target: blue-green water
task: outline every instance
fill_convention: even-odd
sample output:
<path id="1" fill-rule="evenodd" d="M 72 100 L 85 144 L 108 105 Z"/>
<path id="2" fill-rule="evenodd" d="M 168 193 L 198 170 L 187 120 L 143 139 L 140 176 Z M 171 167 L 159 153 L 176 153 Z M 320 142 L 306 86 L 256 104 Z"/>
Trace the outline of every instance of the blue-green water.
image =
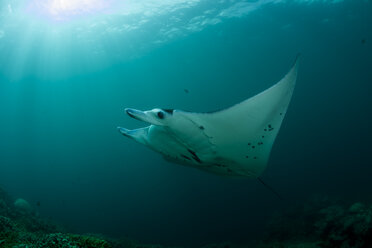
<path id="1" fill-rule="evenodd" d="M 372 194 L 371 132 L 372 118 L 372 1 L 292 1 L 278 0 L 236 1 L 183 0 L 103 1 L 44 1 L 5 1 L 1 2 L 0 27 L 0 184 L 12 194 L 26 199 L 37 208 L 42 216 L 50 217 L 78 232 L 97 232 L 116 237 L 128 236 L 145 242 L 182 245 L 193 245 L 224 241 L 247 242 L 263 234 L 265 224 L 274 213 L 316 194 L 324 194 L 348 200 L 370 202 Z M 250 97 L 277 82 L 288 70 L 299 51 L 302 55 L 297 85 L 287 114 L 273 148 L 268 167 L 262 177 L 285 197 L 282 202 L 254 179 L 234 179 L 221 177 L 166 162 L 158 154 L 118 134 L 116 127 L 138 128 L 143 124 L 124 115 L 124 107 L 131 107 L 144 110 L 160 107 L 199 111 L 209 111 L 224 108 Z"/>

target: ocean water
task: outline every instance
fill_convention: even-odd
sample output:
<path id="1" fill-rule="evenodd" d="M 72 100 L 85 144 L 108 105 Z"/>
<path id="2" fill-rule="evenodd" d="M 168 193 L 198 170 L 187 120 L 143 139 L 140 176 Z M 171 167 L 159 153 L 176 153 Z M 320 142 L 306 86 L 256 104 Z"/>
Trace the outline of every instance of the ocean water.
<path id="1" fill-rule="evenodd" d="M 263 235 L 270 216 L 314 195 L 326 195 L 350 201 L 372 202 L 371 128 L 372 124 L 372 3 L 368 0 L 258 0 L 254 1 L 234 0 L 130 0 L 122 1 L 84 0 L 16 1 L 2 0 L 0 10 L 0 186 L 16 197 L 27 199 L 41 215 L 64 225 L 77 232 L 101 233 L 114 237 L 128 237 L 151 243 L 192 246 L 228 241 L 244 244 Z M 298 80 L 290 106 L 272 150 L 268 166 L 262 178 L 284 197 L 283 202 L 256 180 L 227 178 L 166 162 L 160 155 L 120 135 L 115 127 L 139 128 L 144 125 L 124 113 L 126 107 L 146 110 L 159 107 L 196 111 L 212 111 L 230 106 L 258 93 L 280 80 L 289 69 L 298 52 L 301 56 Z"/>

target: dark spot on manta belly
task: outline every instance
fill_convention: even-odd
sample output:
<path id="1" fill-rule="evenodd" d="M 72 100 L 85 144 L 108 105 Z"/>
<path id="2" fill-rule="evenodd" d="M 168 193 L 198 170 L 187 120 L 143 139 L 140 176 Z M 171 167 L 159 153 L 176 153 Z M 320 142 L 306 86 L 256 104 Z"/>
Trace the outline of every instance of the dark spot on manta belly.
<path id="1" fill-rule="evenodd" d="M 268 131 L 272 131 L 274 129 L 271 124 L 268 124 Z M 267 131 L 267 129 L 264 129 L 264 131 Z"/>
<path id="2" fill-rule="evenodd" d="M 203 127 L 205 126 L 203 126 L 198 127 L 202 130 L 206 129 Z"/>

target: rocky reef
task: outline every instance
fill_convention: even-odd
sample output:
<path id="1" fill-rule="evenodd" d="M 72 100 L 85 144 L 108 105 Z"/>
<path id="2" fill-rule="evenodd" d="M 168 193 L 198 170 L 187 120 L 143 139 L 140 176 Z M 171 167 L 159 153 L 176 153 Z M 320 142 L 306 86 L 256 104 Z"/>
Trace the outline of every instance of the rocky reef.
<path id="1" fill-rule="evenodd" d="M 102 236 L 91 234 L 81 235 L 69 233 L 62 227 L 52 222 L 39 217 L 35 211 L 34 212 L 26 200 L 22 199 L 12 199 L 5 191 L 0 188 L 0 247 L 3 248 L 148 248 L 163 247 L 158 245 L 142 245 L 135 241 L 128 239 L 113 240 Z"/>
<path id="2" fill-rule="evenodd" d="M 335 247 L 346 248 L 372 248 L 372 205 L 367 205 L 359 202 L 348 204 L 335 201 L 325 197 L 318 197 L 305 203 L 292 208 L 273 217 L 266 230 L 266 237 L 262 240 L 249 244 L 232 244 L 228 243 L 207 245 L 202 248 L 244 248 L 248 247 L 265 248 L 331 248 Z M 114 240 L 103 236 L 91 234 L 82 235 L 70 233 L 61 226 L 39 217 L 35 211 L 30 207 L 26 200 L 21 199 L 15 200 L 0 188 L 0 248 L 7 248 L 156 248 L 165 248 L 160 245 L 144 245 L 129 239 Z"/>
<path id="3" fill-rule="evenodd" d="M 268 234 L 266 238 L 259 246 L 261 248 L 271 247 L 312 248 L 332 248 L 336 247 L 345 248 L 363 248 L 372 247 L 372 205 L 368 205 L 358 202 L 350 204 L 339 202 L 335 200 L 331 200 L 327 197 L 317 197 L 305 203 L 289 210 L 284 214 L 279 215 L 271 221 L 268 227 Z"/>

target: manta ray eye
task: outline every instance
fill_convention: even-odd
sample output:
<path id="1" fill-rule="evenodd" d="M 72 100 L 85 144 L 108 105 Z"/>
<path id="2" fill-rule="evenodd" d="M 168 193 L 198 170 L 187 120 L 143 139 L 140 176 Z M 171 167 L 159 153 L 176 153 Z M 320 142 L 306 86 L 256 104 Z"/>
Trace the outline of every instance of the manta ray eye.
<path id="1" fill-rule="evenodd" d="M 161 111 L 160 110 L 157 114 L 157 116 L 161 119 L 165 118 L 164 117 L 164 113 Z"/>

